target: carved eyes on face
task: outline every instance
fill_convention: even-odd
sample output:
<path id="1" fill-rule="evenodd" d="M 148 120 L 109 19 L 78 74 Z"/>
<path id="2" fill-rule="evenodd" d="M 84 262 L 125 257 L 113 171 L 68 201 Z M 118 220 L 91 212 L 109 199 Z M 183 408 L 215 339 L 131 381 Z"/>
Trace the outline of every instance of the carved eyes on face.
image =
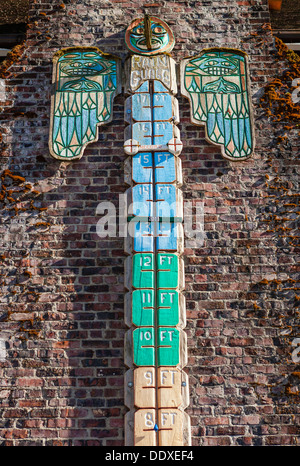
<path id="1" fill-rule="evenodd" d="M 212 66 L 221 65 L 216 61 L 212 60 L 208 62 L 208 65 Z M 232 66 L 232 64 L 228 62 L 222 62 L 221 66 L 222 65 L 223 66 Z"/>
<path id="2" fill-rule="evenodd" d="M 152 33 L 155 34 L 160 35 L 165 34 L 168 32 L 161 26 L 157 24 L 153 24 L 151 25 Z M 140 36 L 144 35 L 145 30 L 143 25 L 140 25 L 133 29 L 132 33 Z"/>
<path id="3" fill-rule="evenodd" d="M 138 18 L 133 21 L 126 31 L 125 37 L 126 45 L 131 52 L 153 55 L 162 52 L 169 52 L 173 49 L 175 42 L 174 36 L 168 25 L 158 18 L 150 16 L 142 18 Z"/>
<path id="4" fill-rule="evenodd" d="M 82 59 L 80 60 L 67 60 L 61 64 L 61 71 L 66 74 L 70 76 L 92 76 L 100 74 L 105 74 L 111 72 L 111 63 L 108 61 L 97 60 L 91 61 Z"/>
<path id="5" fill-rule="evenodd" d="M 153 31 L 153 33 L 158 34 L 163 34 L 167 32 L 160 26 L 156 26 L 152 29 Z"/>

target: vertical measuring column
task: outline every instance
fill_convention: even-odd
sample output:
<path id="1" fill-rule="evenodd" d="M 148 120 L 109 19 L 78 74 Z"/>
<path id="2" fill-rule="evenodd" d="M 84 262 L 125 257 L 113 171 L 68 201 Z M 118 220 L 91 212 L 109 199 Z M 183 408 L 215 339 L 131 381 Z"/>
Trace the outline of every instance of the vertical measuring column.
<path id="1" fill-rule="evenodd" d="M 182 369 L 186 363 L 186 338 L 183 329 L 185 325 L 185 301 L 182 292 L 184 285 L 183 249 L 182 206 L 182 196 L 179 188 L 182 183 L 180 153 L 182 146 L 179 138 L 177 101 L 174 96 L 176 90 L 174 61 L 165 55 L 149 58 L 133 55 L 129 61 L 126 90 L 131 94 L 126 100 L 125 111 L 126 124 L 124 150 L 130 156 L 125 162 L 125 181 L 131 186 L 128 192 L 129 218 L 129 232 L 124 249 L 130 255 L 126 260 L 125 285 L 128 291 L 126 297 L 125 320 L 130 329 L 127 333 L 125 344 L 125 362 L 129 368 L 126 377 L 125 403 L 130 409 L 125 420 L 127 445 L 146 446 L 189 445 L 189 420 L 184 410 L 188 404 L 188 382 L 186 374 Z M 160 79 L 151 79 L 159 75 Z"/>

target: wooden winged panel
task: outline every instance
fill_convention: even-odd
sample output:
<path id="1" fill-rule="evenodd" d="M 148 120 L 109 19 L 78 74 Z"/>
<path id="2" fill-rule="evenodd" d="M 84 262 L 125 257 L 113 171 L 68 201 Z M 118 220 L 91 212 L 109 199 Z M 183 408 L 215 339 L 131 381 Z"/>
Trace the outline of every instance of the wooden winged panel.
<path id="1" fill-rule="evenodd" d="M 222 155 L 231 160 L 240 160 L 250 157 L 254 149 L 254 134 L 248 65 L 247 64 L 247 56 L 244 52 L 233 49 L 214 48 L 203 50 L 199 55 L 185 59 L 181 65 L 181 92 L 190 100 L 191 120 L 195 125 L 205 125 L 206 131 L 206 137 L 209 141 L 222 147 Z"/>
<path id="2" fill-rule="evenodd" d="M 53 93 L 51 101 L 51 116 L 49 146 L 51 155 L 55 158 L 63 160 L 77 159 L 81 157 L 87 144 L 98 139 L 98 126 L 111 121 L 112 113 L 113 99 L 121 90 L 119 66 L 119 59 L 102 53 L 98 48 L 67 48 L 54 55 L 53 84 Z"/>

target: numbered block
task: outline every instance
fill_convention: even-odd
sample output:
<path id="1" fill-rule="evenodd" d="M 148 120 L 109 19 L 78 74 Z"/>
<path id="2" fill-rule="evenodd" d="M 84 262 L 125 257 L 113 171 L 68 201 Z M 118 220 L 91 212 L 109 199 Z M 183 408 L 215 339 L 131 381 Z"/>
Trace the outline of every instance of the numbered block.
<path id="1" fill-rule="evenodd" d="M 157 325 L 160 326 L 167 326 L 165 325 L 175 326 L 179 324 L 179 313 L 180 315 L 179 306 L 179 294 L 178 290 L 166 289 L 161 290 L 160 288 L 157 292 L 157 303 L 158 309 L 157 314 Z"/>
<path id="2" fill-rule="evenodd" d="M 132 286 L 135 288 L 154 288 L 155 280 L 154 272 L 155 268 L 154 259 L 154 254 L 138 253 L 133 255 L 132 264 Z"/>
<path id="3" fill-rule="evenodd" d="M 180 333 L 178 329 L 174 327 L 158 327 L 157 332 L 158 341 L 157 356 L 157 364 L 160 366 L 177 366 L 180 362 Z"/>
<path id="4" fill-rule="evenodd" d="M 163 151 L 163 152 L 154 152 L 154 163 L 155 183 L 174 183 L 177 185 L 182 185 L 182 172 L 181 159 L 177 157 L 169 152 Z M 153 183 L 153 155 L 149 152 L 140 152 L 133 156 L 133 157 L 126 160 L 126 183 L 128 177 L 129 181 L 128 184 L 131 184 L 131 181 L 135 183 Z"/>
<path id="5" fill-rule="evenodd" d="M 183 446 L 183 414 L 180 410 L 176 409 L 159 409 L 158 414 L 159 440 L 159 446 Z"/>
<path id="6" fill-rule="evenodd" d="M 132 110 L 131 115 L 132 117 L 136 122 L 140 122 L 151 121 L 152 117 L 150 97 L 150 93 L 136 93 L 131 97 L 132 101 Z"/>
<path id="7" fill-rule="evenodd" d="M 157 379 L 158 393 L 157 400 L 159 408 L 177 408 L 181 405 L 183 401 L 182 392 L 182 379 L 186 385 L 186 374 L 182 372 L 182 371 L 175 367 L 159 367 L 157 373 Z"/>
<path id="8" fill-rule="evenodd" d="M 183 229 L 181 224 L 175 223 L 161 222 L 157 224 L 156 243 L 156 251 L 171 251 L 183 253 Z"/>
<path id="9" fill-rule="evenodd" d="M 125 101 L 125 110 L 124 119 L 126 123 L 131 123 L 132 120 L 139 121 L 151 121 L 151 113 L 149 87 L 149 82 L 145 82 L 139 89 L 136 93 L 129 97 Z"/>
<path id="10" fill-rule="evenodd" d="M 137 222 L 131 221 L 129 228 L 134 230 L 133 237 L 134 237 L 133 242 L 133 252 L 154 252 L 154 227 L 155 227 L 153 222 Z"/>
<path id="11" fill-rule="evenodd" d="M 134 405 L 138 408 L 155 408 L 156 406 L 156 371 L 154 367 L 142 367 L 134 369 Z"/>
<path id="12" fill-rule="evenodd" d="M 134 419 L 134 446 L 156 446 L 156 431 L 153 429 L 156 423 L 155 414 L 155 409 L 140 409 L 135 412 Z"/>
<path id="13" fill-rule="evenodd" d="M 137 328 L 133 331 L 133 361 L 136 366 L 155 366 L 155 331 L 154 327 L 143 327 Z"/>
<path id="14" fill-rule="evenodd" d="M 148 289 L 140 289 L 138 290 L 134 290 L 132 294 L 132 322 L 136 327 L 151 326 L 155 326 L 155 294 L 154 290 Z M 179 294 L 177 290 L 164 290 L 157 290 L 157 325 L 162 326 L 170 325 L 171 326 L 175 326 L 179 324 Z"/>
<path id="15" fill-rule="evenodd" d="M 152 183 L 153 179 L 153 160 L 152 155 L 149 151 L 145 153 L 139 153 L 132 157 L 132 181 L 135 183 Z M 164 164 L 161 160 L 160 165 Z M 171 162 L 170 165 L 171 167 Z M 174 166 L 175 168 L 175 163 Z"/>
<path id="16" fill-rule="evenodd" d="M 156 309 L 156 322 L 158 326 L 175 326 L 180 325 L 181 327 L 185 327 L 185 299 L 182 293 L 177 290 L 171 289 L 162 289 L 157 290 L 157 298 L 155 303 L 154 289 L 137 289 L 130 293 L 126 293 L 125 306 L 125 316 L 126 324 L 130 327 L 132 324 L 138 327 L 155 326 L 155 307 Z"/>
<path id="17" fill-rule="evenodd" d="M 157 284 L 158 288 L 177 288 L 179 284 L 179 258 L 176 254 L 168 253 L 169 254 L 163 253 L 158 253 L 156 258 L 157 266 Z"/>
<path id="18" fill-rule="evenodd" d="M 136 288 L 155 288 L 155 270 L 157 269 L 156 278 L 157 276 L 156 285 L 158 289 L 163 288 L 167 289 L 172 288 L 181 290 L 184 289 L 184 267 L 183 260 L 173 253 L 159 253 L 155 255 L 152 253 L 135 253 L 132 258 L 130 257 L 126 258 L 125 263 L 125 285 L 127 289 Z"/>
<path id="19" fill-rule="evenodd" d="M 163 151 L 165 152 L 154 152 L 154 163 L 155 183 L 175 183 L 177 186 L 182 184 L 182 168 L 181 159 L 177 157 L 169 152 Z M 126 159 L 125 165 L 126 184 L 138 183 L 153 183 L 153 155 L 149 152 L 139 152 L 131 158 Z"/>
<path id="20" fill-rule="evenodd" d="M 172 183 L 176 181 L 176 166 L 175 161 L 178 160 L 174 155 L 168 152 L 155 152 L 154 156 L 155 166 L 155 183 Z"/>
<path id="21" fill-rule="evenodd" d="M 138 122 L 131 125 L 131 139 L 138 141 L 139 144 L 143 146 L 144 145 L 151 145 L 152 143 L 152 126 L 153 126 L 152 122 Z M 154 142 L 154 144 L 162 144 L 162 142 Z M 171 137 L 168 139 L 171 139 L 172 135 Z"/>
<path id="22" fill-rule="evenodd" d="M 179 364 L 180 360 L 180 338 L 179 330 L 174 327 L 159 327 L 157 330 L 157 362 L 156 362 L 155 339 L 155 331 L 154 327 L 138 327 L 133 332 L 133 361 L 136 366 L 149 366 L 153 365 L 164 366 L 175 366 Z"/>
<path id="23" fill-rule="evenodd" d="M 132 294 L 132 323 L 136 326 L 155 326 L 155 318 L 154 314 L 155 310 L 155 291 L 150 289 L 141 289 L 137 290 L 134 290 Z"/>
<path id="24" fill-rule="evenodd" d="M 136 185 L 131 188 L 131 200 L 129 212 L 136 216 L 148 217 L 153 216 L 153 185 L 149 183 L 147 184 L 140 184 Z M 130 195 L 130 189 L 129 192 Z"/>
<path id="25" fill-rule="evenodd" d="M 155 93 L 154 92 L 152 101 L 153 109 L 153 121 L 167 121 L 171 119 L 173 115 L 173 112 L 172 97 L 169 93 L 163 92 L 164 93 L 158 92 L 160 93 Z"/>
<path id="26" fill-rule="evenodd" d="M 156 145 L 167 145 L 170 139 L 174 138 L 175 127 L 172 123 L 168 122 L 153 122 L 153 144 Z M 147 135 L 143 140 L 146 141 L 146 138 L 149 142 L 150 140 Z M 152 137 L 152 132 L 151 135 Z"/>
<path id="27" fill-rule="evenodd" d="M 169 152 L 155 152 L 154 155 L 155 177 L 155 183 L 181 183 L 182 185 L 182 177 L 181 160 Z"/>
<path id="28" fill-rule="evenodd" d="M 166 252 L 183 254 L 184 244 L 183 225 L 180 223 L 173 223 L 165 221 L 159 221 L 159 219 L 151 222 L 143 221 L 136 221 L 138 218 L 133 218 L 127 224 L 128 230 L 128 234 L 125 240 L 124 249 L 129 254 L 143 252 L 154 253 L 154 246 L 156 246 L 156 251 L 159 252 L 165 251 Z M 137 217 L 142 219 L 145 217 Z"/>
<path id="29" fill-rule="evenodd" d="M 170 184 L 156 184 L 155 187 L 156 209 L 156 216 L 161 217 L 177 217 L 177 201 L 178 197 L 176 191 L 180 192 L 174 185 Z"/>

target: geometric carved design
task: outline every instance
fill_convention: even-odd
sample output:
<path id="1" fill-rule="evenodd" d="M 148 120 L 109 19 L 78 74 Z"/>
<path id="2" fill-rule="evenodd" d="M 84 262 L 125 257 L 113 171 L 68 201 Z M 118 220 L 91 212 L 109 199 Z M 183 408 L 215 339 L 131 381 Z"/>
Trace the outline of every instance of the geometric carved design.
<path id="1" fill-rule="evenodd" d="M 248 158 L 254 151 L 254 136 L 249 76 L 246 53 L 235 49 L 213 48 L 204 50 L 197 56 L 183 60 L 181 64 L 181 92 L 190 100 L 191 114 L 191 121 L 197 125 L 205 125 L 206 137 L 208 141 L 221 146 L 223 156 L 234 161 Z"/>
<path id="2" fill-rule="evenodd" d="M 126 44 L 130 51 L 140 53 L 127 59 L 125 91 L 128 95 L 125 104 L 125 121 L 127 125 L 124 135 L 124 152 L 131 157 L 125 163 L 126 181 L 131 187 L 127 190 L 128 226 L 131 236 L 125 240 L 125 251 L 130 255 L 125 262 L 125 287 L 130 291 L 126 295 L 125 320 L 130 329 L 127 333 L 125 341 L 125 362 L 130 368 L 126 375 L 127 382 L 133 385 L 132 396 L 126 387 L 126 404 L 131 410 L 126 417 L 126 444 L 140 446 L 189 445 L 189 420 L 183 410 L 188 406 L 188 389 L 187 376 L 182 370 L 186 363 L 186 336 L 183 331 L 185 324 L 185 300 L 181 291 L 184 287 L 184 269 L 181 255 L 183 251 L 183 207 L 182 194 L 179 188 L 182 184 L 181 163 L 178 157 L 183 147 L 180 140 L 178 103 L 175 97 L 177 91 L 175 65 L 174 59 L 160 52 L 170 51 L 174 44 L 174 37 L 169 27 L 157 18 L 147 17 L 133 21 L 126 33 Z"/>
<path id="3" fill-rule="evenodd" d="M 54 55 L 53 82 L 54 90 L 51 100 L 51 122 L 49 144 L 50 153 L 55 158 L 63 160 L 77 159 L 81 157 L 84 149 L 87 144 L 97 140 L 98 136 L 98 126 L 109 122 L 112 118 L 112 108 L 114 96 L 119 93 L 121 85 L 118 58 L 103 54 L 99 49 L 92 47 L 77 48 L 64 49 Z"/>

